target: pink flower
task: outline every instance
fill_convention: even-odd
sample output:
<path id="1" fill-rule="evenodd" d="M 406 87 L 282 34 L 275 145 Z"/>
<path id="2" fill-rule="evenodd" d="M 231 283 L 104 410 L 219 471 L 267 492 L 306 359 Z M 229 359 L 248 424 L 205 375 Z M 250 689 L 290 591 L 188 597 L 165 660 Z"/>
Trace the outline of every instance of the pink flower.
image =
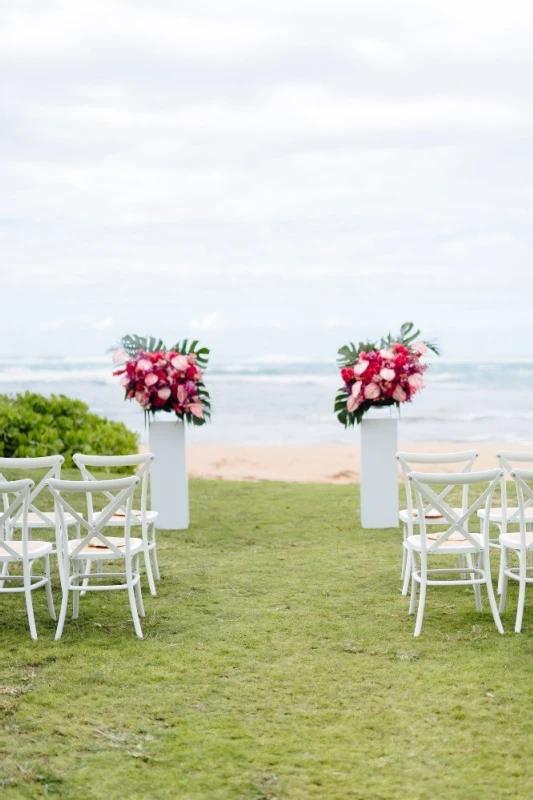
<path id="1" fill-rule="evenodd" d="M 157 393 L 160 399 L 165 401 L 170 397 L 171 393 L 171 389 L 167 387 L 162 387 L 164 388 L 159 389 Z"/>
<path id="2" fill-rule="evenodd" d="M 140 405 L 144 408 L 147 408 L 149 405 L 149 397 L 147 393 L 145 392 L 136 392 L 135 394 L 135 398 Z"/>
<path id="3" fill-rule="evenodd" d="M 399 402 L 403 402 L 407 399 L 407 395 L 405 391 L 399 383 L 394 390 L 392 397 L 395 401 Z"/>
<path id="4" fill-rule="evenodd" d="M 130 382 L 130 380 L 127 376 L 123 376 L 120 381 L 120 385 L 123 387 L 127 387 Z"/>
<path id="5" fill-rule="evenodd" d="M 113 363 L 120 363 L 127 359 L 127 354 L 123 348 L 118 348 L 120 349 L 115 350 L 112 355 L 112 359 Z"/>
<path id="6" fill-rule="evenodd" d="M 186 401 L 187 397 L 187 392 L 184 386 L 179 384 L 178 388 L 177 393 L 178 402 L 182 404 Z"/>
<path id="7" fill-rule="evenodd" d="M 379 398 L 381 392 L 379 387 L 376 383 L 372 382 L 365 386 L 364 393 L 365 399 L 372 400 Z"/>
<path id="8" fill-rule="evenodd" d="M 360 405 L 361 401 L 362 400 L 357 397 L 353 397 L 355 396 L 351 395 L 348 397 L 347 404 L 347 409 L 350 413 L 351 412 L 355 411 L 358 406 Z"/>
<path id="9" fill-rule="evenodd" d="M 148 387 L 155 385 L 158 381 L 158 377 L 153 372 L 148 374 L 145 378 L 145 385 Z"/>
<path id="10" fill-rule="evenodd" d="M 389 361 L 393 359 L 395 354 L 394 354 L 392 350 L 385 348 L 379 351 L 380 356 L 385 360 Z"/>
<path id="11" fill-rule="evenodd" d="M 362 359 L 353 367 L 355 375 L 362 375 L 366 370 L 369 365 L 369 361 Z"/>
<path id="12" fill-rule="evenodd" d="M 195 416 L 199 418 L 203 418 L 203 409 L 200 403 L 192 403 L 189 409 L 191 413 Z"/>
<path id="13" fill-rule="evenodd" d="M 178 355 L 171 359 L 171 365 L 177 370 L 182 371 L 186 371 L 189 366 L 189 361 L 187 357 L 183 355 Z"/>
<path id="14" fill-rule="evenodd" d="M 411 389 L 415 392 L 423 388 L 424 385 L 422 375 L 418 373 L 413 373 L 415 374 L 410 375 L 408 379 L 408 383 Z"/>
<path id="15" fill-rule="evenodd" d="M 424 342 L 417 340 L 412 344 L 412 348 L 414 352 L 421 356 L 426 355 L 428 351 L 428 349 Z"/>
<path id="16" fill-rule="evenodd" d="M 389 368 L 384 368 L 380 371 L 380 375 L 382 379 L 386 381 L 390 381 L 394 380 L 395 376 L 395 372 L 393 369 Z"/>
<path id="17" fill-rule="evenodd" d="M 136 370 L 139 371 L 147 371 L 151 369 L 152 367 L 152 363 L 147 359 L 139 359 L 139 360 L 136 365 Z"/>
<path id="18" fill-rule="evenodd" d="M 359 395 L 362 389 L 362 384 L 361 382 L 357 382 L 353 385 L 351 395 L 356 399 Z"/>

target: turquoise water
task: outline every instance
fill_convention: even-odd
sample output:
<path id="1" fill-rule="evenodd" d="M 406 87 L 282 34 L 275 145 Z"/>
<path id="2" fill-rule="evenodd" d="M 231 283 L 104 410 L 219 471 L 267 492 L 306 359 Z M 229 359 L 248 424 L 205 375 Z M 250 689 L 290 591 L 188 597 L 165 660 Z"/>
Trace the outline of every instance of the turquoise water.
<path id="1" fill-rule="evenodd" d="M 214 357 L 205 378 L 214 403 L 212 424 L 191 431 L 190 438 L 194 442 L 247 444 L 346 443 L 358 436 L 357 432 L 345 432 L 332 413 L 333 398 L 340 383 L 335 363 L 307 361 L 275 356 L 220 362 Z M 442 358 L 435 361 L 426 374 L 426 387 L 413 403 L 402 406 L 400 421 L 400 439 L 404 441 L 495 441 L 519 443 L 533 441 L 533 361 L 454 360 Z M 0 393 L 13 393 L 28 389 L 46 394 L 62 393 L 83 399 L 93 411 L 124 422 L 144 436 L 143 414 L 135 403 L 123 401 L 123 393 L 112 373 L 112 366 L 108 356 L 71 358 L 0 359 Z"/>

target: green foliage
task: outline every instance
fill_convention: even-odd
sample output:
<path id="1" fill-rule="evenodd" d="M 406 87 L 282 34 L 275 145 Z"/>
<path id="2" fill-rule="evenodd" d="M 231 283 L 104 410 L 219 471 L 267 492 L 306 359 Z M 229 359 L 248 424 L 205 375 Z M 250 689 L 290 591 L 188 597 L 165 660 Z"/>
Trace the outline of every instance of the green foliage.
<path id="1" fill-rule="evenodd" d="M 533 737 L 531 664 L 533 621 L 533 588 L 527 590 L 523 634 L 512 633 L 518 588 L 510 585 L 503 637 L 496 632 L 483 588 L 483 611 L 477 614 L 472 587 L 429 588 L 422 637 L 413 639 L 414 619 L 408 616 L 409 599 L 400 594 L 401 531 L 360 529 L 358 486 L 191 481 L 191 529 L 157 534 L 161 579 L 152 598 L 142 577 L 146 616 L 142 621 L 144 641 L 135 638 L 126 591 L 94 592 L 81 598 L 79 620 L 71 619 L 70 607 L 62 640 L 54 643 L 55 624 L 48 616 L 43 589 L 33 593 L 39 640 L 30 641 L 22 596 L 0 596 L 0 784 L 3 800 L 55 797 L 71 800 L 268 800 L 530 800 Z M 57 610 L 61 593 L 55 569 L 52 577 Z M 496 584 L 498 559 L 493 557 L 493 580 Z"/>
<path id="2" fill-rule="evenodd" d="M 108 420 L 90 412 L 85 402 L 60 395 L 44 396 L 36 393 L 27 392 L 14 396 L 0 395 L 0 457 L 33 457 L 60 454 L 65 456 L 65 466 L 72 465 L 72 455 L 77 452 L 99 455 L 120 455 L 136 452 L 138 448 L 138 436 L 121 423 Z"/>
<path id="3" fill-rule="evenodd" d="M 137 355 L 139 351 L 154 353 L 160 351 L 168 350 L 185 355 L 195 354 L 197 359 L 197 363 L 200 369 L 205 369 L 208 363 L 209 349 L 205 347 L 198 347 L 200 341 L 196 340 L 190 341 L 186 339 L 176 343 L 170 347 L 166 347 L 163 341 L 152 336 L 141 337 L 134 334 L 127 334 L 119 340 L 119 346 L 124 349 L 129 358 L 133 358 Z"/>

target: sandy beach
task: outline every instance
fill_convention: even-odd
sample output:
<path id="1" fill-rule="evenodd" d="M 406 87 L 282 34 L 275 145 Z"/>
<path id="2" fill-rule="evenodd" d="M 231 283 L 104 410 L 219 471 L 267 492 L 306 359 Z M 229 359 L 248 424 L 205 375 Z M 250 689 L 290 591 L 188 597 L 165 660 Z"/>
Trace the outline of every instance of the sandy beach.
<path id="1" fill-rule="evenodd" d="M 358 445 L 292 445 L 288 446 L 224 445 L 191 445 L 188 449 L 188 464 L 190 477 L 229 480 L 259 481 L 264 480 L 313 483 L 345 484 L 360 481 L 360 449 Z M 454 452 L 462 450 L 476 450 L 479 454 L 474 468 L 481 470 L 497 466 L 495 454 L 498 450 L 533 450 L 533 445 L 450 443 L 400 443 L 400 450 L 412 452 Z"/>

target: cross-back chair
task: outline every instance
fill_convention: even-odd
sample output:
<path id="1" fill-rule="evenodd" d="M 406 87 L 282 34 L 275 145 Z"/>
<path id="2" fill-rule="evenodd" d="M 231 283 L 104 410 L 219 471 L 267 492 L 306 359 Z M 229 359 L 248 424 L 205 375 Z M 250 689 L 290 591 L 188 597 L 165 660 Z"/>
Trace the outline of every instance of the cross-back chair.
<path id="1" fill-rule="evenodd" d="M 474 450 L 447 453 L 431 454 L 404 452 L 398 452 L 396 457 L 404 478 L 407 508 L 400 510 L 399 515 L 403 536 L 403 554 L 401 576 L 403 582 L 402 589 L 402 594 L 407 596 L 411 572 L 411 565 L 409 559 L 409 549 L 407 545 L 407 538 L 415 533 L 415 529 L 421 522 L 412 489 L 411 483 L 408 479 L 409 474 L 418 466 L 428 465 L 437 466 L 457 466 L 456 472 L 467 473 L 471 471 L 474 463 L 479 454 Z M 427 503 L 424 509 L 424 518 L 427 525 L 439 525 L 442 520 L 440 513 Z M 462 496 L 462 507 L 464 509 L 467 495 L 467 489 L 465 485 Z M 441 492 L 440 496 L 443 500 L 452 489 L 448 487 Z"/>
<path id="2" fill-rule="evenodd" d="M 412 573 L 411 597 L 409 613 L 414 615 L 418 586 L 420 590 L 414 637 L 420 636 L 424 614 L 427 586 L 470 585 L 474 587 L 477 612 L 481 610 L 481 597 L 480 586 L 485 584 L 493 618 L 499 632 L 504 633 L 496 604 L 490 572 L 489 517 L 494 492 L 503 477 L 501 469 L 480 472 L 447 474 L 412 472 L 407 476 L 414 492 L 419 518 L 419 534 L 407 536 L 407 544 L 411 555 Z M 466 498 L 463 509 L 451 508 L 442 493 L 435 489 L 444 486 L 450 491 L 458 487 L 466 488 Z M 463 556 L 468 566 L 429 568 L 428 560 L 431 556 Z M 428 505 L 440 512 L 440 524 L 445 530 L 435 531 L 427 526 L 426 511 Z M 480 521 L 481 533 L 469 532 L 469 521 L 483 506 L 486 517 Z M 474 484 L 482 484 L 482 489 L 478 490 L 476 499 L 470 504 L 468 499 L 469 489 Z M 442 580 L 440 575 L 459 573 L 456 579 Z"/>
<path id="3" fill-rule="evenodd" d="M 509 525 L 518 525 L 520 521 L 520 511 L 518 506 L 508 506 L 508 497 L 506 475 L 510 478 L 514 467 L 522 468 L 533 467 L 533 452 L 500 450 L 495 454 L 500 467 L 505 473 L 501 483 L 501 507 L 496 506 L 491 509 L 490 522 L 498 528 L 498 536 L 490 538 L 490 546 L 496 549 L 501 550 L 499 535 L 507 533 Z M 500 557 L 500 566 L 498 584 L 498 593 L 501 594 L 503 581 L 504 560 Z M 533 525 L 533 508 L 525 506 L 526 524 Z M 533 551 L 530 555 L 530 564 L 533 568 Z M 482 508 L 477 514 L 481 517 L 485 516 Z"/>
<path id="4" fill-rule="evenodd" d="M 56 511 L 56 534 L 58 558 L 62 564 L 60 572 L 62 588 L 62 603 L 55 639 L 61 638 L 66 616 L 69 596 L 73 593 L 73 618 L 78 619 L 80 594 L 89 591 L 102 591 L 127 590 L 136 635 L 143 638 L 139 617 L 145 616 L 140 586 L 139 557 L 143 547 L 142 540 L 130 536 L 133 495 L 141 480 L 137 477 L 132 476 L 113 480 L 69 481 L 49 478 L 47 485 L 54 499 Z M 123 507 L 126 513 L 123 538 L 106 535 L 105 531 L 114 514 Z M 85 566 L 94 562 L 114 561 L 124 567 L 119 571 L 93 573 Z M 62 520 L 67 513 L 72 515 L 79 525 L 82 532 L 79 538 L 69 539 L 68 529 Z M 76 494 L 85 496 L 88 507 L 87 520 L 75 510 L 69 500 Z M 93 498 L 97 494 L 109 501 L 103 510 L 94 515 Z M 125 579 L 125 583 L 108 583 L 109 578 Z"/>
<path id="5" fill-rule="evenodd" d="M 500 613 L 505 611 L 508 583 L 509 579 L 517 581 L 519 585 L 519 589 L 515 627 L 515 632 L 521 632 L 525 601 L 525 591 L 527 585 L 533 583 L 533 566 L 527 566 L 527 556 L 533 554 L 533 532 L 527 530 L 532 521 L 533 501 L 533 470 L 514 468 L 510 473 L 515 483 L 517 495 L 518 507 L 507 520 L 518 524 L 519 528 L 518 532 L 508 532 L 505 523 L 502 523 L 502 531 L 500 535 L 502 575 L 502 581 L 500 603 Z M 513 551 L 518 557 L 519 567 L 510 567 L 508 563 L 508 551 Z M 507 507 L 507 515 L 512 511 Z"/>
<path id="6" fill-rule="evenodd" d="M 140 528 L 146 572 L 151 595 L 156 596 L 155 580 L 159 580 L 160 576 L 157 555 L 156 532 L 157 512 L 148 508 L 148 493 L 151 469 L 155 456 L 151 453 L 120 456 L 99 456 L 80 454 L 74 454 L 73 460 L 80 470 L 84 481 L 98 480 L 91 469 L 97 468 L 109 470 L 125 467 L 137 467 L 136 475 L 141 481 L 141 496 L 140 509 L 134 509 L 130 512 L 129 519 L 130 525 Z M 124 527 L 126 519 L 125 508 L 120 508 L 109 521 L 108 525 L 114 527 Z M 88 495 L 88 508 L 91 520 L 98 517 L 93 512 L 91 497 Z"/>
<path id="7" fill-rule="evenodd" d="M 56 619 L 50 583 L 50 555 L 52 551 L 52 544 L 48 542 L 31 540 L 29 536 L 28 518 L 30 502 L 35 485 L 31 479 L 23 479 L 16 481 L 0 481 L 0 490 L 4 509 L 0 516 L 0 562 L 3 568 L 10 565 L 22 565 L 22 575 L 13 575 L 3 570 L 0 593 L 24 593 L 29 626 L 32 639 L 38 639 L 33 608 L 32 594 L 37 589 L 45 587 L 48 609 L 52 619 Z M 32 571 L 35 561 L 44 559 L 44 575 L 33 575 Z M 20 532 L 20 540 L 14 537 L 11 523 L 13 519 L 19 520 L 17 533 Z M 21 585 L 11 585 L 21 581 Z"/>

